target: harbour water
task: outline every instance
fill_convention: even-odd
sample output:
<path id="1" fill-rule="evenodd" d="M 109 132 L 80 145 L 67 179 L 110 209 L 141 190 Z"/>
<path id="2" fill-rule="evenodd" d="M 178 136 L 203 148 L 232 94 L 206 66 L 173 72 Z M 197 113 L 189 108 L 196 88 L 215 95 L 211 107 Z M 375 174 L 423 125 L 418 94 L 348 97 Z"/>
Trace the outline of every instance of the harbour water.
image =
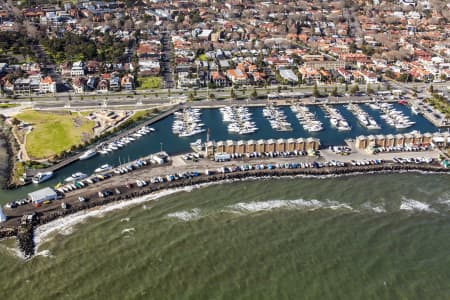
<path id="1" fill-rule="evenodd" d="M 447 299 L 450 292 L 450 257 L 447 252 L 450 247 L 450 175 L 400 174 L 384 174 L 321 179 L 301 178 L 264 180 L 228 183 L 176 194 L 87 220 L 74 228 L 66 227 L 50 240 L 39 245 L 37 256 L 26 263 L 13 255 L 13 240 L 0 242 L 0 284 L 4 298 L 10 299 L 54 299 L 326 299 Z"/>
<path id="2" fill-rule="evenodd" d="M 318 137 L 323 145 L 336 145 L 343 144 L 345 139 L 354 138 L 360 135 L 397 133 L 398 132 L 409 132 L 415 130 L 422 132 L 434 132 L 438 131 L 431 123 L 422 116 L 413 114 L 408 106 L 394 104 L 395 108 L 404 112 L 411 120 L 416 122 L 414 126 L 406 129 L 396 129 L 386 124 L 380 117 L 380 111 L 373 110 L 367 105 L 361 105 L 362 108 L 375 118 L 381 129 L 377 130 L 368 130 L 360 124 L 351 112 L 342 105 L 336 106 L 351 127 L 351 131 L 339 131 L 330 125 L 329 120 L 325 118 L 324 111 L 318 106 L 312 106 L 308 108 L 324 124 L 324 130 L 317 132 L 307 132 L 299 123 L 295 115 L 288 106 L 280 108 L 287 117 L 287 121 L 292 124 L 292 131 L 286 131 L 282 132 L 273 130 L 262 112 L 263 108 L 250 108 L 252 118 L 259 130 L 251 134 L 241 135 L 228 132 L 226 123 L 222 122 L 222 117 L 218 109 L 202 109 L 201 120 L 210 131 L 210 139 L 215 140 L 224 140 L 229 139 L 238 140 L 278 138 Z M 174 118 L 172 115 L 152 125 L 156 130 L 156 132 L 146 135 L 125 147 L 107 155 L 98 155 L 88 160 L 79 161 L 56 172 L 52 179 L 39 185 L 29 185 L 14 191 L 0 191 L 0 204 L 25 197 L 27 193 L 38 188 L 55 185 L 76 172 L 91 173 L 99 166 L 107 163 L 113 165 L 130 161 L 157 151 L 164 150 L 170 154 L 175 154 L 191 150 L 189 144 L 199 138 L 206 139 L 206 133 L 188 137 L 179 137 L 171 131 Z"/>

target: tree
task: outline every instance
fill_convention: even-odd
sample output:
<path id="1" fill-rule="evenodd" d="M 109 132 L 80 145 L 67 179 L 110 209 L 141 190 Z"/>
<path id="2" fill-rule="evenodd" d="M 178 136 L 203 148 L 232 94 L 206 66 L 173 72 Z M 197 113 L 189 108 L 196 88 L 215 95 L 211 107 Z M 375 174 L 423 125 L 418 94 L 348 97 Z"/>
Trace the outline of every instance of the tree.
<path id="1" fill-rule="evenodd" d="M 370 84 L 367 86 L 367 94 L 369 95 L 373 94 L 374 91 Z"/>
<path id="2" fill-rule="evenodd" d="M 313 90 L 313 96 L 315 97 L 319 97 L 320 95 L 317 84 L 315 84 Z"/>
<path id="3" fill-rule="evenodd" d="M 434 89 L 433 85 L 430 85 L 428 89 L 429 93 L 432 94 L 434 93 Z"/>
<path id="4" fill-rule="evenodd" d="M 255 88 L 254 87 L 251 94 L 251 98 L 253 99 L 257 99 L 258 95 L 258 94 Z"/>
<path id="5" fill-rule="evenodd" d="M 353 95 L 357 93 L 358 91 L 359 93 L 359 86 L 357 85 L 355 85 L 351 88 L 350 93 L 352 95 Z"/>
<path id="6" fill-rule="evenodd" d="M 336 97 L 338 95 L 338 91 L 336 86 L 332 91 L 331 94 L 332 96 Z"/>
<path id="7" fill-rule="evenodd" d="M 193 100 L 194 102 L 194 94 L 191 92 L 189 95 L 188 101 L 192 102 Z"/>
<path id="8" fill-rule="evenodd" d="M 230 95 L 231 99 L 236 99 L 237 96 L 235 91 L 233 87 L 230 92 Z"/>

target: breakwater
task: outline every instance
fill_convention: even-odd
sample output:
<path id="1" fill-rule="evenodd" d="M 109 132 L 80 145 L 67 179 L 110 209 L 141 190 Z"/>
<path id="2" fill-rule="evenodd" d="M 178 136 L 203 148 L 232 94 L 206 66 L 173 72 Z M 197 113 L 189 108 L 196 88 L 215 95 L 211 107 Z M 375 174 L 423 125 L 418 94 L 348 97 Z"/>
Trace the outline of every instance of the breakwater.
<path id="1" fill-rule="evenodd" d="M 19 248 L 22 252 L 25 258 L 31 258 L 34 254 L 34 227 L 38 226 L 79 211 L 96 207 L 119 201 L 124 201 L 143 196 L 162 190 L 198 185 L 208 183 L 218 183 L 231 180 L 243 180 L 251 178 L 272 178 L 302 176 L 318 177 L 329 176 L 342 176 L 355 174 L 374 173 L 415 172 L 446 173 L 450 171 L 438 164 L 419 165 L 413 164 L 386 163 L 379 165 L 313 168 L 305 169 L 290 169 L 288 168 L 241 171 L 226 173 L 217 173 L 173 181 L 156 183 L 143 187 L 134 186 L 122 193 L 113 195 L 106 197 L 99 197 L 97 188 L 83 194 L 88 201 L 79 203 L 77 195 L 73 195 L 67 194 L 63 201 L 68 205 L 64 209 L 59 206 L 52 210 L 45 210 L 37 213 L 33 219 L 29 222 L 23 223 L 24 218 L 15 217 L 2 224 L 4 228 L 0 228 L 0 237 L 13 236 L 17 236 Z M 115 186 L 107 186 L 111 189 Z"/>

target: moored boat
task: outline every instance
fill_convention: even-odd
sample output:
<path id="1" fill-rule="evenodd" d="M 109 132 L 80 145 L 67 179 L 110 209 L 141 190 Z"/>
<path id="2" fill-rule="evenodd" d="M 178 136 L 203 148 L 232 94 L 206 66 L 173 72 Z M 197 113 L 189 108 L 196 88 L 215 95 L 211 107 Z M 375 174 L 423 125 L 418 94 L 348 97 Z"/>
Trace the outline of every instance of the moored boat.
<path id="1" fill-rule="evenodd" d="M 112 168 L 112 166 L 108 164 L 105 164 L 103 165 L 98 168 L 96 168 L 94 172 L 97 173 L 98 173 L 111 170 Z"/>
<path id="2" fill-rule="evenodd" d="M 32 179 L 32 182 L 36 184 L 38 184 L 48 180 L 53 177 L 53 172 L 51 171 L 47 172 L 40 172 L 35 175 Z"/>
<path id="3" fill-rule="evenodd" d="M 64 181 L 67 182 L 72 182 L 77 180 L 81 180 L 87 177 L 87 175 L 81 172 L 77 172 L 71 175 L 71 176 L 66 178 Z"/>
<path id="4" fill-rule="evenodd" d="M 97 151 L 93 149 L 89 149 L 91 150 L 88 150 L 82 154 L 79 158 L 79 160 L 85 160 L 90 158 L 96 155 L 97 153 Z"/>

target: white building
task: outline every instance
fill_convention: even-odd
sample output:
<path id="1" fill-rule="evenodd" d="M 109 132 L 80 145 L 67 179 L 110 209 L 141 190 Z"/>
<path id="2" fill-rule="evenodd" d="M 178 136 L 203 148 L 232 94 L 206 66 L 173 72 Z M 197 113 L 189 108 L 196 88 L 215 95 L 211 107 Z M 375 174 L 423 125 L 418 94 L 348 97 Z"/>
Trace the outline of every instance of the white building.
<path id="1" fill-rule="evenodd" d="M 81 76 L 85 75 L 85 66 L 83 62 L 81 61 L 77 61 L 79 62 L 74 62 L 72 66 L 71 72 L 71 76 Z"/>
<path id="2" fill-rule="evenodd" d="M 298 82 L 298 78 L 296 74 L 290 69 L 280 69 L 279 72 L 280 72 L 280 76 L 284 79 L 291 83 L 295 83 Z"/>
<path id="3" fill-rule="evenodd" d="M 52 201 L 57 199 L 57 195 L 56 191 L 49 187 L 47 187 L 42 189 L 32 192 L 28 194 L 28 198 L 32 201 L 33 204 L 40 204 L 46 201 Z"/>
<path id="4" fill-rule="evenodd" d="M 41 93 L 56 93 L 56 82 L 49 76 L 48 76 L 41 79 L 40 82 L 39 88 Z"/>

